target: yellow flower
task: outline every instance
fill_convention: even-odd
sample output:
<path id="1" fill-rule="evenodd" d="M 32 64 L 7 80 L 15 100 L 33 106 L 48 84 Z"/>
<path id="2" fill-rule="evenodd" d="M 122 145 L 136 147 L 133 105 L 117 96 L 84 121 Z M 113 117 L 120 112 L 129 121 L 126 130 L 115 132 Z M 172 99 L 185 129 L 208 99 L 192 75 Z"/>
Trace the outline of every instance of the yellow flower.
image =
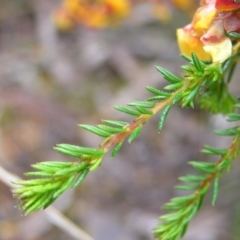
<path id="1" fill-rule="evenodd" d="M 178 44 L 181 52 L 189 57 L 194 51 L 201 60 L 211 60 L 214 62 L 219 62 L 221 63 L 231 56 L 232 52 L 232 44 L 231 39 L 225 36 L 225 31 L 229 30 L 229 22 L 234 31 L 239 30 L 240 22 L 240 18 L 238 14 L 234 10 L 232 13 L 228 11 L 224 12 L 217 9 L 216 6 L 218 7 L 219 0 L 203 0 L 202 5 L 196 12 L 193 18 L 192 23 L 183 28 L 177 30 Z"/>
<path id="2" fill-rule="evenodd" d="M 211 6 L 205 6 L 198 8 L 198 9 L 195 14 L 193 18 L 192 25 L 193 29 L 195 29 L 200 35 L 200 33 L 204 33 L 204 31 L 208 30 L 212 23 L 213 23 L 214 19 L 215 15 L 216 17 L 217 12 L 214 6 L 210 5 Z"/>
<path id="3" fill-rule="evenodd" d="M 201 41 L 198 35 L 196 35 L 194 30 L 192 29 L 191 25 L 189 25 L 185 27 L 180 29 L 177 29 L 177 37 L 178 43 L 180 50 L 181 53 L 190 57 L 193 52 L 197 55 L 199 59 L 204 60 L 210 60 L 212 56 L 203 49 L 204 45 Z"/>
<path id="4" fill-rule="evenodd" d="M 129 13 L 130 9 L 130 4 L 128 0 L 103 0 L 104 3 L 108 6 L 109 10 L 114 16 L 122 18 L 126 17 Z"/>
<path id="5" fill-rule="evenodd" d="M 91 1 L 87 0 L 64 0 L 64 2 L 61 11 L 57 11 L 55 15 L 55 19 L 57 24 L 61 28 L 67 28 L 71 22 L 80 23 L 86 26 L 96 28 L 101 28 L 109 26 L 114 24 L 128 15 L 130 10 L 130 4 L 128 0 L 95 0 Z"/>

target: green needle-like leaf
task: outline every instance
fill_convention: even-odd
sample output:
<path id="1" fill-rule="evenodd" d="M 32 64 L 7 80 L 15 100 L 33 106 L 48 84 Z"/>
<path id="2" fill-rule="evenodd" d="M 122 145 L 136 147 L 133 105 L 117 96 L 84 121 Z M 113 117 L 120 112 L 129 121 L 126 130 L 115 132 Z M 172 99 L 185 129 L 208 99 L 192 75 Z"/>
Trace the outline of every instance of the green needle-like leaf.
<path id="1" fill-rule="evenodd" d="M 179 205 L 179 208 L 188 203 L 188 201 L 190 201 L 194 199 L 196 197 L 193 195 L 187 195 L 189 196 L 176 197 L 171 199 L 171 202 L 173 202 L 177 205 Z"/>
<path id="2" fill-rule="evenodd" d="M 183 85 L 183 83 L 181 82 L 173 84 L 172 84 L 165 87 L 164 88 L 164 89 L 169 90 L 173 90 L 181 88 Z"/>
<path id="3" fill-rule="evenodd" d="M 235 71 L 237 65 L 237 61 L 233 61 L 230 67 L 229 68 L 226 79 L 227 84 L 228 82 L 229 84 L 231 80 Z"/>
<path id="4" fill-rule="evenodd" d="M 100 125 L 96 126 L 100 129 L 101 129 L 112 134 L 118 133 L 122 133 L 126 132 L 126 129 L 124 128 L 120 128 L 112 127 L 104 125 Z"/>
<path id="5" fill-rule="evenodd" d="M 86 162 L 82 162 L 76 165 L 76 166 L 60 170 L 55 173 L 55 176 L 68 175 L 75 172 L 79 172 L 87 167 L 88 164 Z"/>
<path id="6" fill-rule="evenodd" d="M 44 193 L 51 190 L 56 189 L 61 185 L 61 181 L 55 181 L 54 183 L 50 183 L 45 185 L 41 185 L 32 187 L 32 189 L 31 189 L 33 193 L 34 196 L 36 192 L 37 193 Z"/>
<path id="7" fill-rule="evenodd" d="M 240 114 L 238 113 L 232 113 L 228 114 L 228 119 L 226 119 L 230 122 L 235 121 L 239 121 L 240 119 Z"/>
<path id="8" fill-rule="evenodd" d="M 219 186 L 219 178 L 217 178 L 219 177 L 215 178 L 213 186 L 213 191 L 212 202 L 213 207 L 214 206 L 217 199 Z"/>
<path id="9" fill-rule="evenodd" d="M 146 86 L 146 89 L 153 94 L 161 96 L 169 97 L 171 94 L 167 92 L 165 92 L 150 86 Z"/>
<path id="10" fill-rule="evenodd" d="M 203 195 L 205 195 L 209 189 L 210 185 L 209 183 L 205 185 L 198 193 L 200 196 Z"/>
<path id="11" fill-rule="evenodd" d="M 82 182 L 86 177 L 89 171 L 88 167 L 87 169 L 86 167 L 79 175 L 77 179 L 75 181 L 72 187 L 73 189 L 80 185 Z"/>
<path id="12" fill-rule="evenodd" d="M 67 144 L 58 144 L 54 149 L 65 154 L 75 156 L 73 155 L 80 157 L 83 155 L 96 156 L 101 156 L 105 154 L 104 150 L 97 149 L 91 148 L 81 147 L 73 145 Z"/>
<path id="13" fill-rule="evenodd" d="M 81 154 L 83 153 L 74 151 L 64 148 L 60 147 L 54 147 L 54 151 L 55 150 L 66 155 L 74 157 L 79 158 L 83 155 Z"/>
<path id="14" fill-rule="evenodd" d="M 185 66 L 181 66 L 181 67 L 184 71 L 189 73 L 194 74 L 194 68 L 191 66 L 183 65 Z"/>
<path id="15" fill-rule="evenodd" d="M 192 58 L 183 54 L 179 55 L 188 62 L 190 62 L 188 63 L 192 62 Z"/>
<path id="16" fill-rule="evenodd" d="M 39 210 L 42 208 L 43 208 L 43 201 L 48 197 L 48 193 L 47 193 L 40 195 L 38 199 L 37 200 L 33 202 L 34 203 L 25 209 L 24 210 L 24 214 L 26 215 L 31 212 Z"/>
<path id="17" fill-rule="evenodd" d="M 145 108 L 153 108 L 155 105 L 155 103 L 148 102 L 144 101 L 135 101 L 127 104 L 129 105 L 127 106 L 136 106 L 137 108 L 137 106 Z"/>
<path id="18" fill-rule="evenodd" d="M 123 142 L 119 142 L 114 148 L 112 152 L 111 157 L 113 158 L 117 155 L 121 148 L 123 144 Z"/>
<path id="19" fill-rule="evenodd" d="M 90 171 L 94 171 L 95 170 L 100 166 L 102 162 L 102 158 L 98 158 L 94 160 L 94 164 L 93 162 L 91 166 L 89 169 Z"/>
<path id="20" fill-rule="evenodd" d="M 232 161 L 230 160 L 232 159 L 226 158 L 225 157 L 224 161 L 221 161 L 218 165 L 217 167 L 219 171 L 226 170 L 228 170 Z"/>
<path id="21" fill-rule="evenodd" d="M 221 130 L 217 130 L 214 132 L 218 135 L 225 136 L 232 136 L 239 135 L 240 133 L 240 129 L 239 127 L 235 127 L 233 128 Z"/>
<path id="22" fill-rule="evenodd" d="M 182 79 L 179 78 L 170 72 L 163 68 L 159 66 L 155 66 L 158 72 L 159 71 L 161 73 L 166 80 L 173 84 L 177 83 L 182 82 Z"/>
<path id="23" fill-rule="evenodd" d="M 198 94 L 199 90 L 200 87 L 197 87 L 191 91 L 183 100 L 182 106 L 186 106 L 190 103 L 189 102 L 193 101 L 196 95 Z"/>
<path id="24" fill-rule="evenodd" d="M 26 176 L 31 177 L 50 177 L 54 174 L 51 173 L 41 172 L 29 172 L 25 173 Z"/>
<path id="25" fill-rule="evenodd" d="M 114 106 L 115 109 L 130 115 L 136 116 L 140 116 L 142 114 L 138 111 L 127 107 L 125 106 L 118 105 Z"/>
<path id="26" fill-rule="evenodd" d="M 183 176 L 179 178 L 180 181 L 192 183 L 193 182 L 201 182 L 207 177 L 204 175 L 185 175 L 187 176 Z"/>
<path id="27" fill-rule="evenodd" d="M 204 153 L 206 154 L 215 155 L 223 155 L 227 153 L 228 149 L 219 149 L 206 145 L 203 147 L 205 148 L 200 151 Z"/>
<path id="28" fill-rule="evenodd" d="M 132 133 L 130 135 L 128 139 L 129 144 L 130 143 L 137 138 L 140 133 L 141 133 L 142 127 L 143 126 L 138 126 L 138 127 L 134 129 Z"/>
<path id="29" fill-rule="evenodd" d="M 226 35 L 231 38 L 235 38 L 239 39 L 240 38 L 240 34 L 236 32 L 226 32 Z"/>
<path id="30" fill-rule="evenodd" d="M 66 189 L 70 188 L 74 181 L 75 176 L 73 174 L 57 191 L 53 194 L 53 198 L 55 198 L 55 199 L 61 195 L 65 190 L 66 192 Z"/>
<path id="31" fill-rule="evenodd" d="M 26 203 L 24 205 L 22 208 L 26 210 L 33 204 L 38 201 L 39 198 L 42 197 L 42 193 L 41 195 L 39 194 L 37 194 L 33 197 Z M 45 195 L 47 195 L 46 193 Z"/>
<path id="32" fill-rule="evenodd" d="M 182 92 L 180 92 L 176 94 L 173 99 L 172 103 L 174 104 L 180 101 L 183 97 L 183 96 Z"/>
<path id="33" fill-rule="evenodd" d="M 121 121 L 109 120 L 102 120 L 102 122 L 113 126 L 124 127 L 128 125 L 128 123 L 126 122 Z"/>
<path id="34" fill-rule="evenodd" d="M 199 200 L 197 210 L 198 212 L 200 210 L 203 204 L 205 198 L 205 194 L 201 194 Z"/>
<path id="35" fill-rule="evenodd" d="M 189 224 L 190 223 L 186 223 L 186 225 L 185 223 L 182 229 L 181 236 L 182 237 L 186 234 Z"/>
<path id="36" fill-rule="evenodd" d="M 192 161 L 188 163 L 197 170 L 208 173 L 215 173 L 216 171 L 216 165 L 214 163 L 204 162 L 200 162 Z"/>
<path id="37" fill-rule="evenodd" d="M 41 162 L 37 164 L 40 165 L 51 167 L 62 168 L 69 167 L 73 165 L 73 162 L 63 162 L 51 161 L 47 161 L 45 162 Z"/>
<path id="38" fill-rule="evenodd" d="M 51 166 L 42 165 L 41 163 L 39 164 L 33 164 L 31 165 L 34 169 L 39 170 L 43 172 L 52 173 L 56 172 L 56 169 L 59 169 L 55 167 L 49 167 Z"/>
<path id="39" fill-rule="evenodd" d="M 140 106 L 136 106 L 136 108 L 140 113 L 148 115 L 153 115 L 153 111 L 152 111 Z"/>
<path id="40" fill-rule="evenodd" d="M 101 137 L 104 137 L 105 138 L 110 136 L 112 134 L 101 129 L 100 128 L 85 124 L 80 124 L 79 126 L 84 129 L 93 133 Z"/>
<path id="41" fill-rule="evenodd" d="M 158 129 L 159 131 L 162 130 L 163 126 L 164 127 L 166 119 L 171 108 L 171 105 L 168 105 L 163 111 L 161 115 L 160 116 L 159 122 L 158 125 Z"/>
<path id="42" fill-rule="evenodd" d="M 192 57 L 193 63 L 197 70 L 202 73 L 204 72 L 204 67 L 202 66 L 206 64 L 200 62 L 200 61 L 195 53 L 192 53 Z"/>
<path id="43" fill-rule="evenodd" d="M 43 185 L 47 183 L 49 183 L 49 179 L 47 177 L 46 179 L 42 179 L 26 180 L 21 180 L 12 182 L 13 184 L 21 186 L 32 186 L 39 185 Z M 18 189 L 22 189 L 24 188 L 20 188 Z"/>
<path id="44" fill-rule="evenodd" d="M 43 203 L 43 209 L 45 209 L 51 205 L 51 204 L 57 199 L 53 198 L 53 194 L 49 194 L 49 197 L 45 199 L 45 201 Z"/>
<path id="45" fill-rule="evenodd" d="M 196 185 L 179 185 L 175 186 L 176 189 L 181 190 L 196 190 L 199 186 L 199 184 L 194 184 Z"/>
<path id="46" fill-rule="evenodd" d="M 223 73 L 226 73 L 230 68 L 234 59 L 236 56 L 236 54 L 233 54 L 232 56 L 225 61 L 222 65 L 222 69 Z"/>
<path id="47" fill-rule="evenodd" d="M 148 98 L 147 101 L 158 101 L 163 100 L 167 98 L 166 96 L 162 96 L 158 95 L 160 96 L 156 96 Z"/>

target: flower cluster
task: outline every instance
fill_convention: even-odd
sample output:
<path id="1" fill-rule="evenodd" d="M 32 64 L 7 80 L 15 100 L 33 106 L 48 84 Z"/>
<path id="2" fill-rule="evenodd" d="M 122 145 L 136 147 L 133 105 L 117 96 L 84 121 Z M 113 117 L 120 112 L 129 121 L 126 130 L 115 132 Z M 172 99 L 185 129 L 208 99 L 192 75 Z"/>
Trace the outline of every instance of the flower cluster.
<path id="1" fill-rule="evenodd" d="M 64 0 L 62 7 L 56 11 L 54 18 L 58 26 L 63 29 L 69 29 L 73 27 L 75 23 L 80 23 L 88 27 L 95 28 L 102 28 L 114 24 L 118 21 L 126 17 L 129 13 L 130 8 L 130 4 L 128 0 L 119 0 L 115 1 L 111 0 Z"/>
<path id="2" fill-rule="evenodd" d="M 95 28 L 103 28 L 115 25 L 118 22 L 126 18 L 129 14 L 133 6 L 134 6 L 140 3 L 148 3 L 153 10 L 153 14 L 162 21 L 167 21 L 171 19 L 172 15 L 171 9 L 173 6 L 179 9 L 186 11 L 192 11 L 195 7 L 195 2 L 191 0 L 125 0 L 64 0 L 62 6 L 55 12 L 54 17 L 56 23 L 59 28 L 64 29 L 70 29 L 76 24 L 81 24 L 88 27 Z"/>
<path id="3" fill-rule="evenodd" d="M 198 57 L 202 60 L 211 60 L 214 62 L 223 62 L 233 54 L 232 39 L 225 33 L 234 32 L 240 32 L 240 0 L 201 0 L 201 5 L 196 12 L 191 23 L 183 28 L 177 30 L 178 43 L 181 51 L 184 54 L 190 56 L 192 52 L 196 53 Z"/>

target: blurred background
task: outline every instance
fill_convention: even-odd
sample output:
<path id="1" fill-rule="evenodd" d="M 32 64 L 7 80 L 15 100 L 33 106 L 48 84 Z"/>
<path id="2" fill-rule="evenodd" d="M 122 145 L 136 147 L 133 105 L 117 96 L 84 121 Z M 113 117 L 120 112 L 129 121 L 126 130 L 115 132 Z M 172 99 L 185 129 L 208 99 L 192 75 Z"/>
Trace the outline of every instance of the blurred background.
<path id="1" fill-rule="evenodd" d="M 70 29 L 58 30 L 53 20 L 53 14 L 62 4 L 60 0 L 18 0 L 14 1 L 0 0 L 0 166 L 24 179 L 23 173 L 31 170 L 30 165 L 37 162 L 49 160 L 68 161 L 67 157 L 55 152 L 52 148 L 59 143 L 67 143 L 95 148 L 102 139 L 80 129 L 76 124 L 83 123 L 95 125 L 100 123 L 101 119 L 132 121 L 132 118 L 114 110 L 113 106 L 117 104 L 123 105 L 135 100 L 143 100 L 151 95 L 144 89 L 146 85 L 161 88 L 165 85 L 163 78 L 155 69 L 154 65 L 159 65 L 179 75 L 181 66 L 185 62 L 180 58 L 174 31 L 190 22 L 191 14 L 172 7 L 169 11 L 173 15 L 168 18 L 154 14 L 150 6 L 143 1 L 131 9 L 129 16 L 123 19 L 118 25 L 99 29 L 77 24 Z M 96 240 L 152 240 L 152 228 L 156 226 L 158 216 L 163 213 L 161 206 L 174 196 L 179 196 L 183 193 L 174 189 L 178 177 L 193 171 L 187 164 L 188 160 L 207 159 L 199 151 L 204 144 L 220 147 L 228 146 L 230 139 L 218 139 L 213 133 L 213 129 L 225 127 L 225 121 L 222 117 L 210 116 L 198 109 L 182 109 L 176 106 L 170 113 L 166 126 L 160 134 L 157 131 L 158 116 L 154 117 L 144 128 L 140 136 L 130 145 L 126 142 L 116 158 L 112 159 L 107 155 L 102 166 L 96 171 L 89 174 L 85 181 L 75 191 L 69 190 L 53 205 L 78 226 L 86 231 Z M 185 240 L 238 240 L 240 235 L 239 177 L 240 169 L 239 163 L 235 162 L 231 172 L 223 177 L 218 199 L 215 207 L 211 207 L 208 195 L 203 208 L 192 222 Z M 53 226 L 46 218 L 43 212 L 22 216 L 8 186 L 0 180 L 0 240 L 55 240 L 75 239 L 59 228 Z M 232 87 L 237 94 L 237 85 Z"/>

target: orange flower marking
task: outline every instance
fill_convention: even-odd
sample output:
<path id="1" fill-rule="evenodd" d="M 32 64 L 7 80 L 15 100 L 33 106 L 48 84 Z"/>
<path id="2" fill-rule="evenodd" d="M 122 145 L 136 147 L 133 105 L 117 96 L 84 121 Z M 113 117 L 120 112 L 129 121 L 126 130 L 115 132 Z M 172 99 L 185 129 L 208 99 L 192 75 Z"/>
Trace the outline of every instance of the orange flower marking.
<path id="1" fill-rule="evenodd" d="M 237 9 L 240 8 L 240 1 L 236 0 L 217 0 L 216 3 L 216 9 L 220 11 L 232 11 Z"/>

